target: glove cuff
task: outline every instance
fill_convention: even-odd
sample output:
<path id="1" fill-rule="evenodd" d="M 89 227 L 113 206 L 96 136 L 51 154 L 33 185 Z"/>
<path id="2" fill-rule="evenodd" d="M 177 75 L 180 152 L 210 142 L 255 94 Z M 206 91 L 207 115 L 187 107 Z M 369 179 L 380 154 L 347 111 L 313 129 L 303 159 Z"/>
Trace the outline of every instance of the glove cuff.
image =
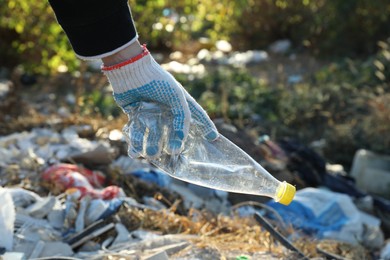
<path id="1" fill-rule="evenodd" d="M 106 75 L 116 94 L 125 92 L 129 90 L 137 88 L 147 84 L 154 79 L 158 78 L 162 79 L 166 78 L 166 74 L 161 67 L 153 58 L 150 53 L 147 49 L 145 45 L 142 45 L 143 52 L 140 54 L 128 60 L 115 65 L 109 66 L 102 66 L 101 71 Z"/>

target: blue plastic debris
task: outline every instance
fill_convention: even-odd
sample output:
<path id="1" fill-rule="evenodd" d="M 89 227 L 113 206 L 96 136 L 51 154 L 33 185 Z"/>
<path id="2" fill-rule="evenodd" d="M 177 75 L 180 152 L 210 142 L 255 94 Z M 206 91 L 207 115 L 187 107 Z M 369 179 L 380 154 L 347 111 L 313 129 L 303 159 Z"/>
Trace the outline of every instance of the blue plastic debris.
<path id="1" fill-rule="evenodd" d="M 131 174 L 144 181 L 148 182 L 153 183 L 161 187 L 165 187 L 169 185 L 171 181 L 172 178 L 168 175 L 160 171 L 153 169 L 138 169 L 140 170 L 132 171 Z"/>
<path id="2" fill-rule="evenodd" d="M 321 239 L 333 239 L 354 244 L 360 243 L 369 244 L 374 247 L 383 243 L 383 234 L 380 228 L 380 220 L 359 210 L 354 204 L 351 198 L 344 194 L 333 192 L 328 190 L 313 188 L 306 188 L 297 192 L 293 202 L 288 207 L 272 201 L 266 204 L 276 210 L 286 224 L 291 224 L 297 229 Z M 376 237 L 381 239 L 373 241 L 365 235 L 367 228 Z M 267 217 L 276 218 L 272 213 Z"/>

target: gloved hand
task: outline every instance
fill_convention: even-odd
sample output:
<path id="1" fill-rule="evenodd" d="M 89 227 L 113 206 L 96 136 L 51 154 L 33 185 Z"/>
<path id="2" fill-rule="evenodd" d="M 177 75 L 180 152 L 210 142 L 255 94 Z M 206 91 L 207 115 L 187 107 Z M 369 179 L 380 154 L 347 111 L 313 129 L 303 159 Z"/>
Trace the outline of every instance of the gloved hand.
<path id="1" fill-rule="evenodd" d="M 114 97 L 118 105 L 122 108 L 125 113 L 130 114 L 136 111 L 141 102 L 149 102 L 161 104 L 169 107 L 173 117 L 172 121 L 171 133 L 168 133 L 168 140 L 165 147 L 168 153 L 175 154 L 179 153 L 182 149 L 189 131 L 191 118 L 197 121 L 201 126 L 201 134 L 210 141 L 215 140 L 218 136 L 218 132 L 214 124 L 203 109 L 175 79 L 171 74 L 166 71 L 156 62 L 148 51 L 144 45 L 142 54 L 120 64 L 108 67 L 103 67 L 102 70 L 108 78 L 114 90 Z M 150 157 L 158 156 L 162 149 L 161 144 L 162 129 L 155 127 L 150 127 L 140 118 L 132 129 L 129 144 L 129 155 L 134 158 L 139 156 L 145 147 L 146 155 Z M 144 138 L 147 133 L 146 145 L 144 143 Z"/>

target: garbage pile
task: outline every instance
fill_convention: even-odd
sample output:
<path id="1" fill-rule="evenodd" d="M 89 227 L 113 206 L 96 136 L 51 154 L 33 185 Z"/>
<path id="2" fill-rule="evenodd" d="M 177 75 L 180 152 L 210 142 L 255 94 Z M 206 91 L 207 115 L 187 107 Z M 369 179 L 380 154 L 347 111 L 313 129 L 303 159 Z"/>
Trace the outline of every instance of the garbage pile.
<path id="1" fill-rule="evenodd" d="M 59 131 L 49 128 L 37 128 L 27 131 L 0 137 L 0 258 L 6 259 L 229 259 L 296 259 L 299 252 L 307 258 L 330 255 L 352 259 L 390 259 L 388 236 L 389 201 L 376 195 L 369 195 L 358 189 L 344 174 L 332 172 L 323 159 L 311 150 L 289 140 L 276 143 L 264 135 L 252 147 L 252 155 L 276 175 L 290 178 L 300 189 L 296 198 L 290 206 L 282 206 L 272 201 L 259 200 L 250 202 L 241 198 L 241 203 L 236 203 L 237 195 L 201 187 L 175 180 L 142 160 L 133 160 L 124 154 L 126 144 L 118 130 L 114 130 L 105 138 L 82 138 L 80 133 L 88 126 L 70 126 Z M 234 141 L 234 131 L 228 131 L 233 128 L 219 125 L 220 132 Z M 268 220 L 274 226 L 268 231 L 257 219 L 254 214 Z M 274 236 L 275 231 L 293 243 L 287 248 Z"/>

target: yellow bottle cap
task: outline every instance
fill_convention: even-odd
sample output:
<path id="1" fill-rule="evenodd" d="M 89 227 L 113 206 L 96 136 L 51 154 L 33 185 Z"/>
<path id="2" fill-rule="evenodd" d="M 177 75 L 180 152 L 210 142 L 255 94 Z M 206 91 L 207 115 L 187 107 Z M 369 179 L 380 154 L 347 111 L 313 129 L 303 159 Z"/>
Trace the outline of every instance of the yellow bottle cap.
<path id="1" fill-rule="evenodd" d="M 293 199 L 296 191 L 296 188 L 292 185 L 284 181 L 285 182 L 282 182 L 277 191 L 276 196 L 276 201 L 284 205 L 289 205 Z"/>

